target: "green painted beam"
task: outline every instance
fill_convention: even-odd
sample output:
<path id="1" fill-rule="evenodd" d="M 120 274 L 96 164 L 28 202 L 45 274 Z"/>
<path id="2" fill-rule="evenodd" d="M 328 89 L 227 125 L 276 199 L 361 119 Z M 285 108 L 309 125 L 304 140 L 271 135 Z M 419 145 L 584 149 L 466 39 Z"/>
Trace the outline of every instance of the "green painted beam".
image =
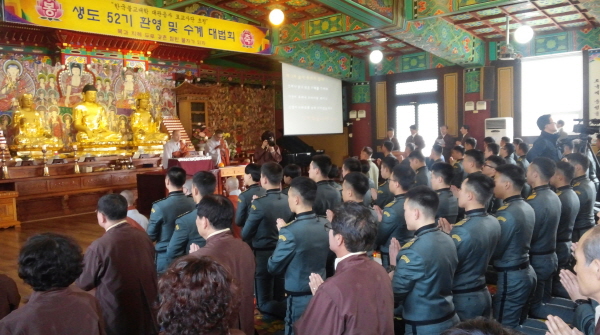
<path id="1" fill-rule="evenodd" d="M 369 10 L 354 2 L 350 0 L 349 1 L 331 0 L 320 0 L 320 2 L 336 10 L 341 13 L 345 14 L 376 28 L 381 27 L 388 26 L 394 23 L 394 21 L 384 16 Z"/>

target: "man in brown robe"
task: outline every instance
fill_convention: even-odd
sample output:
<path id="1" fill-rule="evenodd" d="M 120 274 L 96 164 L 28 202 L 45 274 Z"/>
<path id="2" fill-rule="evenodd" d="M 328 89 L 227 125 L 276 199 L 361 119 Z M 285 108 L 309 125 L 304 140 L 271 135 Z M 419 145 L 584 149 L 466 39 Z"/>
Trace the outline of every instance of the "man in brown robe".
<path id="1" fill-rule="evenodd" d="M 65 236 L 51 233 L 46 233 L 31 237 L 22 247 L 19 256 L 19 275 L 34 291 L 25 305 L 9 314 L 0 320 L 0 334 L 5 335 L 21 334 L 34 335 L 104 335 L 105 333 L 101 310 L 97 300 L 92 296 L 70 286 L 82 272 L 82 250 L 74 240 Z"/>
<path id="2" fill-rule="evenodd" d="M 106 334 L 111 335 L 149 335 L 158 333 L 158 329 L 155 312 L 152 308 L 157 298 L 157 277 L 154 262 L 155 253 L 154 247 L 147 234 L 133 227 L 126 222 L 127 212 L 127 202 L 123 196 L 116 194 L 109 194 L 101 197 L 98 203 L 97 216 L 99 225 L 105 229 L 106 233 L 90 245 L 85 254 L 83 272 L 76 283 L 78 287 L 87 291 L 96 288 L 96 296 L 101 306 L 106 326 Z"/>
<path id="3" fill-rule="evenodd" d="M 198 205 L 196 224 L 200 235 L 206 240 L 206 245 L 200 249 L 196 244 L 192 244 L 189 254 L 197 257 L 209 256 L 228 269 L 233 277 L 234 281 L 239 288 L 239 294 L 240 306 L 238 314 L 229 326 L 242 330 L 248 335 L 254 335 L 254 292 L 255 262 L 253 253 L 248 244 L 233 236 L 230 229 L 234 214 L 233 206 L 230 200 L 220 195 L 205 195 Z"/>
<path id="4" fill-rule="evenodd" d="M 337 256 L 335 261 L 336 269 L 335 275 L 324 282 L 318 274 L 310 274 L 310 286 L 314 295 L 302 317 L 295 325 L 295 334 L 300 335 L 323 334 L 394 334 L 393 317 L 393 295 L 390 280 L 384 268 L 366 256 L 366 251 L 372 249 L 377 233 L 377 224 L 368 208 L 360 203 L 346 202 L 334 210 L 334 216 L 330 226 L 326 225 L 329 235 L 330 248 Z"/>
<path id="5" fill-rule="evenodd" d="M 0 319 L 4 318 L 7 315 L 14 310 L 18 308 L 20 301 L 21 297 L 18 291 L 15 281 L 6 275 L 0 274 Z"/>

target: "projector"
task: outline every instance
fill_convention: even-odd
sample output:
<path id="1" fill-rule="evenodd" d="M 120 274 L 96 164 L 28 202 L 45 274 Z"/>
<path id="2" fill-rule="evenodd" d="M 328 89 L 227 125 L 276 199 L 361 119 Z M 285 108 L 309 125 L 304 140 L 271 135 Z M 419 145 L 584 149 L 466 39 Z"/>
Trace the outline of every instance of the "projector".
<path id="1" fill-rule="evenodd" d="M 509 45 L 504 45 L 500 47 L 499 55 L 499 59 L 502 60 L 513 60 L 517 58 L 517 54 L 514 49 L 512 45 L 508 44 Z"/>

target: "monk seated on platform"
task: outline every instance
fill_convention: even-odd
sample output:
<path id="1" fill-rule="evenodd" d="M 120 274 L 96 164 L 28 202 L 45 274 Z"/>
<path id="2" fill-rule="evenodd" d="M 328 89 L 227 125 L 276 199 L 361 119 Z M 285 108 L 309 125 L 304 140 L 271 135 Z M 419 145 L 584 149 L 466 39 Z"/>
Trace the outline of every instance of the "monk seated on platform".
<path id="1" fill-rule="evenodd" d="M 162 144 L 169 138 L 168 134 L 160 132 L 160 126 L 161 122 L 160 113 L 158 113 L 156 121 L 149 110 L 150 96 L 147 92 L 139 95 L 136 101 L 136 108 L 130 118 L 130 122 L 133 133 L 133 142 L 136 146 Z"/>
<path id="2" fill-rule="evenodd" d="M 14 138 L 14 148 L 17 150 L 23 150 L 33 148 L 40 148 L 45 144 L 49 150 L 57 150 L 63 147 L 63 140 L 53 136 L 46 130 L 44 118 L 40 111 L 33 110 L 33 96 L 30 94 L 24 94 L 20 100 L 20 105 L 18 110 L 14 112 L 13 116 L 14 120 L 13 124 L 17 134 Z"/>
<path id="3" fill-rule="evenodd" d="M 58 234 L 46 233 L 31 237 L 21 249 L 19 257 L 19 275 L 34 291 L 27 304 L 11 313 L 0 321 L 0 334 L 57 335 L 72 334 L 75 329 L 77 333 L 95 335 L 105 334 L 104 323 L 97 300 L 92 296 L 84 292 L 74 290 L 70 285 L 82 274 L 83 262 L 82 250 L 73 239 Z"/>
<path id="4" fill-rule="evenodd" d="M 122 134 L 109 130 L 108 125 L 107 111 L 100 105 L 96 101 L 97 90 L 95 86 L 88 84 L 83 89 L 83 101 L 74 108 L 74 126 L 77 131 L 76 138 L 78 142 L 84 145 L 102 145 L 127 144 L 122 139 Z"/>
<path id="5" fill-rule="evenodd" d="M 235 323 L 230 320 L 237 320 L 235 313 L 239 307 L 238 291 L 233 281 L 232 276 L 224 266 L 206 256 L 198 257 L 188 256 L 175 261 L 172 265 L 160 279 L 159 284 L 160 307 L 158 313 L 158 319 L 166 335 L 193 334 L 220 334 L 241 335 L 246 334 L 240 330 L 229 328 Z"/>

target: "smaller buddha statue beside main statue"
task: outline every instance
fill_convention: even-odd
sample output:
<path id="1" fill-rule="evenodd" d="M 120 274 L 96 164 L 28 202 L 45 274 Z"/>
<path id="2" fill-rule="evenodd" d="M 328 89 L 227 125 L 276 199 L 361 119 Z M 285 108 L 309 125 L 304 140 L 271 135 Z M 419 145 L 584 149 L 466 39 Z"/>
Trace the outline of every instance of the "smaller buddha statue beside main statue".
<path id="1" fill-rule="evenodd" d="M 82 93 L 83 95 L 83 101 L 74 107 L 73 113 L 74 115 L 74 128 L 77 130 L 76 139 L 83 147 L 103 147 L 109 145 L 126 145 L 128 141 L 124 141 L 121 134 L 110 130 L 108 124 L 107 111 L 100 105 L 96 101 L 97 88 L 93 85 L 89 84 L 84 86 Z"/>
<path id="2" fill-rule="evenodd" d="M 15 129 L 16 136 L 15 136 L 10 150 L 19 151 L 41 150 L 42 146 L 46 146 L 48 150 L 60 150 L 63 146 L 63 140 L 54 136 L 46 129 L 45 124 L 44 117 L 42 113 L 33 109 L 33 103 L 34 99 L 31 94 L 24 94 L 19 100 L 19 108 L 13 113 L 13 125 Z"/>
<path id="3" fill-rule="evenodd" d="M 150 95 L 147 93 L 142 93 L 137 97 L 136 102 L 135 110 L 130 117 L 130 123 L 133 134 L 133 144 L 136 146 L 147 146 L 162 145 L 169 139 L 169 135 L 160 131 L 161 121 L 161 115 L 157 115 L 156 120 L 152 115 L 149 109 L 150 101 Z"/>

